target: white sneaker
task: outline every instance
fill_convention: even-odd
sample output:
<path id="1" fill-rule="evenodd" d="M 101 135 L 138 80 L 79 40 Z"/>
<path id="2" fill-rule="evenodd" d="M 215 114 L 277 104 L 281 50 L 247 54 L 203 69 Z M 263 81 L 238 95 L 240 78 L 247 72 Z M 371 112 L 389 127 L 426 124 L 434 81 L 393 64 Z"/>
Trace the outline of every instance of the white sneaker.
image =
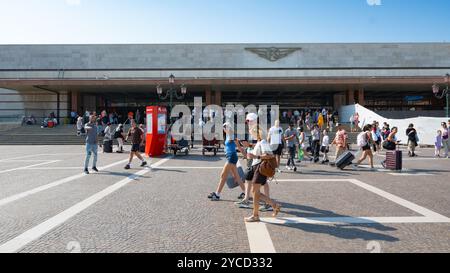
<path id="1" fill-rule="evenodd" d="M 287 171 L 288 170 L 292 170 L 290 166 L 286 166 Z"/>

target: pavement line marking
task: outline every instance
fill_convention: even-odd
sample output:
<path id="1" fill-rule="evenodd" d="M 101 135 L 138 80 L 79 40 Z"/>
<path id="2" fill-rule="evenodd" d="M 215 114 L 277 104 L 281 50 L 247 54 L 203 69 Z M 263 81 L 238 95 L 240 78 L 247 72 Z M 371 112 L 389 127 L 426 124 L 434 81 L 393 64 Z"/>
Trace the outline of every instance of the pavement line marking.
<path id="1" fill-rule="evenodd" d="M 360 181 L 356 179 L 349 179 L 348 181 L 353 184 L 365 189 L 382 197 L 409 209 L 424 216 L 439 219 L 450 219 L 440 214 L 423 207 L 392 194 L 370 185 Z"/>
<path id="2" fill-rule="evenodd" d="M 355 179 L 287 179 L 281 180 L 281 179 L 277 182 L 349 182 L 371 192 L 391 201 L 395 203 L 411 210 L 423 216 L 435 219 L 441 219 L 446 222 L 449 218 L 440 214 L 418 205 L 395 195 L 389 193 L 380 189 Z"/>
<path id="3" fill-rule="evenodd" d="M 421 172 L 399 172 L 397 173 L 388 173 L 389 175 L 398 176 L 434 176 L 434 174 Z"/>
<path id="4" fill-rule="evenodd" d="M 23 170 L 28 168 L 35 167 L 39 166 L 46 165 L 54 163 L 61 161 L 62 160 L 50 160 L 52 161 L 47 160 L 47 161 L 42 163 L 26 166 L 16 168 L 5 170 L 0 171 L 0 174 L 11 172 L 19 170 Z"/>
<path id="5" fill-rule="evenodd" d="M 87 175 L 85 173 L 81 173 L 76 175 L 64 178 L 41 186 L 27 191 L 10 196 L 0 200 L 0 207 L 1 207 L 12 202 L 16 201 L 29 196 L 61 185 L 78 179 L 83 177 Z M 128 162 L 128 159 L 126 159 L 121 161 L 99 168 L 100 171 L 105 170 L 118 165 Z"/>
<path id="6" fill-rule="evenodd" d="M 21 159 L 23 160 L 19 159 L 15 159 L 11 160 L 6 160 L 2 162 L 39 162 L 50 161 L 48 160 L 27 160 Z"/>
<path id="7" fill-rule="evenodd" d="M 0 159 L 0 163 L 1 162 L 12 160 L 18 159 L 29 158 L 41 156 L 51 156 L 68 155 L 82 155 L 85 153 L 62 153 L 58 154 L 36 154 L 24 156 L 17 157 L 6 159 Z"/>
<path id="8" fill-rule="evenodd" d="M 249 223 L 245 223 L 251 253 L 276 253 L 272 240 L 268 231 L 265 223 L 261 222 L 257 223 Z"/>
<path id="9" fill-rule="evenodd" d="M 25 246 L 41 237 L 73 217 L 96 203 L 104 198 L 120 189 L 140 177 L 152 171 L 152 168 L 147 168 L 145 169 L 133 174 L 124 179 L 89 197 L 58 214 L 54 216 L 42 223 L 28 230 L 0 246 L 0 253 L 12 253 L 17 252 L 24 248 Z M 167 158 L 161 160 L 153 165 L 156 167 L 167 162 L 171 158 Z"/>
<path id="10" fill-rule="evenodd" d="M 38 167 L 28 168 L 25 170 L 77 170 L 84 169 L 84 166 L 80 166 L 82 167 Z"/>
<path id="11" fill-rule="evenodd" d="M 277 179 L 273 181 L 284 182 L 349 182 L 349 179 Z"/>
<path id="12" fill-rule="evenodd" d="M 182 166 L 167 166 L 169 167 L 165 167 L 153 168 L 156 169 L 223 169 L 223 165 L 221 168 L 220 166 L 216 167 L 198 167 Z"/>
<path id="13" fill-rule="evenodd" d="M 450 219 L 436 218 L 432 217 L 420 216 L 415 217 L 317 217 L 305 218 L 301 217 L 261 218 L 262 223 L 283 225 L 288 224 L 378 224 L 386 224 L 390 223 L 393 224 L 397 223 L 401 224 L 410 223 L 450 223 Z"/>
<path id="14" fill-rule="evenodd" d="M 188 167 L 180 166 L 176 166 L 174 167 L 161 167 L 153 168 L 155 170 L 178 169 L 223 169 L 223 167 Z M 35 168 L 27 168 L 27 170 L 69 170 L 78 169 L 82 169 L 85 167 L 37 167 Z"/>

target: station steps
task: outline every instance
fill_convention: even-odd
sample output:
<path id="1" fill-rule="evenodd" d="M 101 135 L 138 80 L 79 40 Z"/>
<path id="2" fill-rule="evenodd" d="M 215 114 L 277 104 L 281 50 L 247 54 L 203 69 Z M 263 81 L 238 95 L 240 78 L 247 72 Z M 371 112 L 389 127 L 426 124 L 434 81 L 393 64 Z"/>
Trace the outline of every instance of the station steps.
<path id="1" fill-rule="evenodd" d="M 85 136 L 76 136 L 76 125 L 61 125 L 54 128 L 42 128 L 39 126 L 22 126 L 8 131 L 0 132 L 0 145 L 85 145 Z M 357 135 L 359 133 L 348 133 L 350 143 L 356 143 Z M 334 138 L 335 133 L 330 133 L 330 139 Z M 201 142 L 196 142 L 195 145 L 201 145 Z M 102 137 L 99 137 L 99 141 L 102 141 Z M 114 145 L 117 145 L 116 141 L 114 141 Z M 128 128 L 128 125 L 125 129 L 125 132 Z M 116 128 L 113 125 L 113 130 Z"/>

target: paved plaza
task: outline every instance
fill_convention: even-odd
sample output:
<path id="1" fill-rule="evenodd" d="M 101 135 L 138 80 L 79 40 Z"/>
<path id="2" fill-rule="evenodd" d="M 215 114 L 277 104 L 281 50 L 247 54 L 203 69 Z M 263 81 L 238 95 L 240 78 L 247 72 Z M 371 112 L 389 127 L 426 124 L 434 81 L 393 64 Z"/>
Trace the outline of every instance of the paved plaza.
<path id="1" fill-rule="evenodd" d="M 417 158 L 404 158 L 404 172 L 393 172 L 378 168 L 374 172 L 363 166 L 356 170 L 351 168 L 341 171 L 333 167 L 317 164 L 301 163 L 300 173 L 282 172 L 270 184 L 271 196 L 282 204 L 282 211 L 277 218 L 271 218 L 269 213 L 261 213 L 263 222 L 246 224 L 243 219 L 251 214 L 251 210 L 239 209 L 234 203 L 241 191 L 225 188 L 222 202 L 212 202 L 205 197 L 216 188 L 220 172 L 225 160 L 223 153 L 213 156 L 202 156 L 199 147 L 194 148 L 189 156 L 151 158 L 152 168 L 139 168 L 137 160 L 130 170 L 124 170 L 128 154 L 99 154 L 99 173 L 83 175 L 84 146 L 3 146 L 0 158 L 0 252 L 145 252 L 192 253 L 223 252 L 227 253 L 274 252 L 281 253 L 326 252 L 450 252 L 450 159 L 433 159 L 433 149 L 421 148 Z M 383 157 L 376 156 L 376 166 Z"/>

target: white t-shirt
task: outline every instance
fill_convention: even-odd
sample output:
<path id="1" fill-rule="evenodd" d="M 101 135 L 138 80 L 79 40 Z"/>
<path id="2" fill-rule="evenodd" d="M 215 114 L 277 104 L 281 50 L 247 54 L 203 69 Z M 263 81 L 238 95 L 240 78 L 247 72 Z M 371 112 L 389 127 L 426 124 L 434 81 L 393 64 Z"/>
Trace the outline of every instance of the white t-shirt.
<path id="1" fill-rule="evenodd" d="M 281 127 L 277 127 L 273 126 L 275 127 L 271 127 L 269 131 L 270 139 L 270 145 L 278 145 L 282 143 L 283 130 Z"/>
<path id="2" fill-rule="evenodd" d="M 266 140 L 261 140 L 263 141 L 258 141 L 254 148 L 253 147 L 252 154 L 255 156 L 261 156 L 264 154 L 272 154 L 272 152 L 271 148 L 269 144 Z M 261 160 L 256 158 L 254 160 L 253 158 L 252 167 L 261 163 Z"/>
<path id="3" fill-rule="evenodd" d="M 329 141 L 330 143 L 329 136 L 327 135 L 325 135 L 322 140 L 322 145 L 320 146 L 325 147 L 329 147 Z"/>

